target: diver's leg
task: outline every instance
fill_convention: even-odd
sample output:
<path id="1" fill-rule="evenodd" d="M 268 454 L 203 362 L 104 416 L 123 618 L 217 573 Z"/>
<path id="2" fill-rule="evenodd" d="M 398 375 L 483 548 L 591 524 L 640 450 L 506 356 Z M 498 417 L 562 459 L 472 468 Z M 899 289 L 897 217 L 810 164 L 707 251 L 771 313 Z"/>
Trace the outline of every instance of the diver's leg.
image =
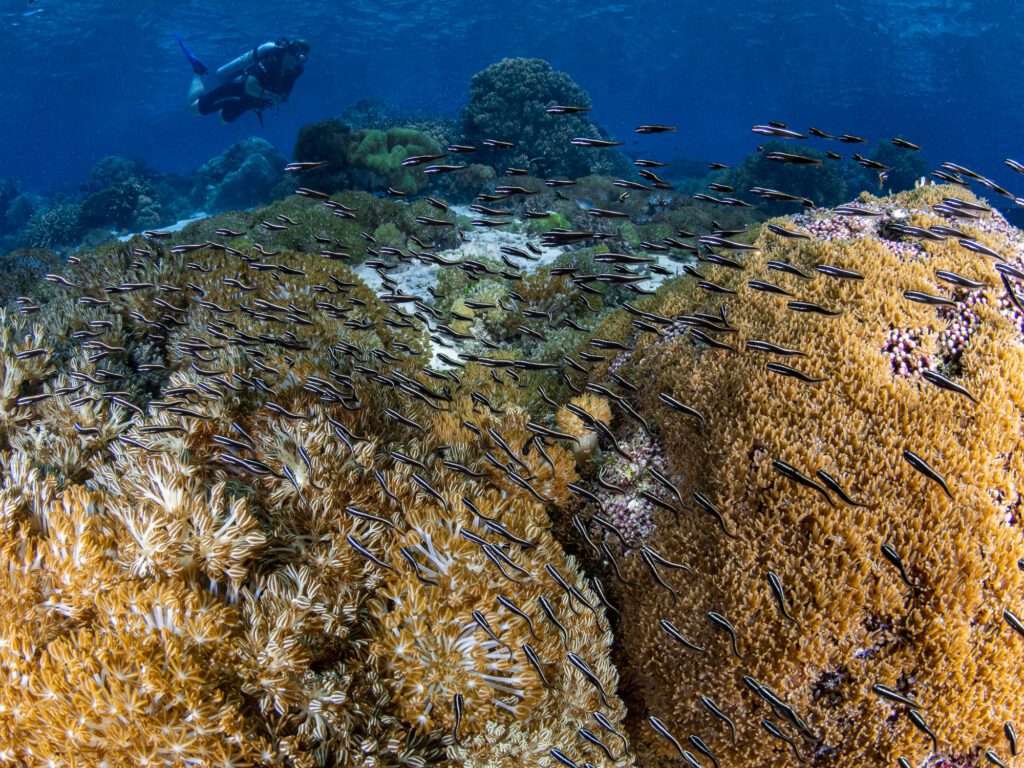
<path id="1" fill-rule="evenodd" d="M 200 116 L 199 99 L 205 94 L 205 86 L 200 75 L 194 74 L 190 87 L 188 95 L 188 111 L 193 115 Z"/>
<path id="2" fill-rule="evenodd" d="M 225 123 L 230 123 L 234 122 L 249 109 L 244 100 L 240 98 L 237 99 L 225 100 L 222 104 L 220 115 L 221 121 Z"/>
<path id="3" fill-rule="evenodd" d="M 241 84 L 230 81 L 208 90 L 203 90 L 200 83 L 200 94 L 195 102 L 195 109 L 199 115 L 207 115 L 222 110 L 225 105 L 239 100 L 244 92 Z M 193 87 L 197 86 L 194 81 Z"/>

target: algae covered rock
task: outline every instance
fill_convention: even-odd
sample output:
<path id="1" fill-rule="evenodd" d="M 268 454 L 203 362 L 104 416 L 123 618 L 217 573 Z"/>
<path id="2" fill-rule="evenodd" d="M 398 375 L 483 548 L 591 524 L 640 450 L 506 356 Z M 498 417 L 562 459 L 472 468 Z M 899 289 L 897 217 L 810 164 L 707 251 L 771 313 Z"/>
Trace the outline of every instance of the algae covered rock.
<path id="1" fill-rule="evenodd" d="M 108 226 L 118 228 L 123 228 L 131 225 L 135 219 L 141 198 L 145 198 L 151 202 L 152 189 L 147 183 L 135 177 L 132 177 L 96 191 L 86 197 L 81 206 L 81 219 L 83 226 L 90 227 Z"/>
<path id="2" fill-rule="evenodd" d="M 12 177 L 0 178 L 0 234 L 3 234 L 13 223 L 9 214 L 12 205 L 16 199 L 18 199 L 21 193 L 21 186 L 19 180 Z"/>
<path id="3" fill-rule="evenodd" d="M 92 168 L 84 190 L 88 192 L 96 192 L 113 187 L 135 179 L 148 179 L 154 172 L 142 161 L 112 155 L 101 158 Z"/>
<path id="4" fill-rule="evenodd" d="M 777 140 L 771 140 L 764 143 L 757 151 L 750 154 L 735 168 L 713 174 L 713 181 L 726 183 L 743 196 L 756 201 L 747 191 L 757 186 L 780 190 L 807 198 L 818 206 L 836 206 L 861 190 L 850 189 L 839 161 L 827 158 L 822 151 L 801 145 L 795 149 L 793 145 Z M 772 151 L 795 152 L 819 160 L 822 166 L 805 166 L 775 162 L 766 157 Z M 800 203 L 761 200 L 758 205 L 763 211 L 776 215 L 795 212 Z"/>

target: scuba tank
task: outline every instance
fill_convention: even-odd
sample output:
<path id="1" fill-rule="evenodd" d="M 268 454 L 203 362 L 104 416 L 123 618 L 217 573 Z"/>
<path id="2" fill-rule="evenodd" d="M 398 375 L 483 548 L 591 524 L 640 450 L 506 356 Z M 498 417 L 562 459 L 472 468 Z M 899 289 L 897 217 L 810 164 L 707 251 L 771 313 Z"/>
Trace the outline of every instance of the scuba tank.
<path id="1" fill-rule="evenodd" d="M 220 67 L 216 72 L 216 79 L 221 83 L 229 81 L 246 71 L 256 64 L 257 64 L 261 55 L 265 55 L 272 49 L 277 47 L 277 43 L 265 43 L 241 55 Z M 259 50 L 265 48 L 264 52 Z"/>
<path id="2" fill-rule="evenodd" d="M 218 82 L 227 82 L 248 68 L 255 60 L 255 48 L 241 55 L 217 69 L 215 74 Z"/>

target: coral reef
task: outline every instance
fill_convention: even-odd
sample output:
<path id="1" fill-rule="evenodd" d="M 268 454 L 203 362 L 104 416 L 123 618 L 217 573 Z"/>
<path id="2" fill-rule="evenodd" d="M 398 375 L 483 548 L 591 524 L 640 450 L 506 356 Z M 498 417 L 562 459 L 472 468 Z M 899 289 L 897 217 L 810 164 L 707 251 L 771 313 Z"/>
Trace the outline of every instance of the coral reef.
<path id="1" fill-rule="evenodd" d="M 250 239 L 217 234 L 236 214 L 176 235 L 101 247 L 70 262 L 56 298 L 30 318 L 0 317 L 0 451 L 0 550 L 7 566 L 0 575 L 0 754 L 9 762 L 39 765 L 68 757 L 83 765 L 197 764 L 313 766 L 556 765 L 551 749 L 584 755 L 577 733 L 599 711 L 620 727 L 624 714 L 609 656 L 611 633 L 596 595 L 552 536 L 543 498 L 565 505 L 575 473 L 571 450 L 551 441 L 544 452 L 503 453 L 533 437 L 530 412 L 508 400 L 481 365 L 470 364 L 442 385 L 423 371 L 425 334 L 378 298 L 345 266 L 316 254 L 280 249 L 269 261 Z M 308 199 L 292 198 L 297 223 L 326 208 Z M 530 492 L 489 459 L 497 453 L 516 464 Z M 489 392 L 486 409 L 474 397 Z"/>
<path id="2" fill-rule="evenodd" d="M 192 186 L 191 196 L 195 204 L 202 210 L 209 212 L 222 211 L 237 208 L 246 208 L 265 203 L 280 177 L 286 162 L 285 158 L 267 141 L 258 137 L 250 137 L 233 145 L 198 169 L 191 178 Z"/>
<path id="3" fill-rule="evenodd" d="M 34 210 L 34 206 L 29 195 L 22 193 L 20 182 L 16 179 L 8 177 L 0 180 L 0 254 L 18 245 L 17 234 L 28 221 Z"/>
<path id="4" fill-rule="evenodd" d="M 906 766 L 962 768 L 1016 764 L 1006 725 L 1024 729 L 1020 658 L 1024 643 L 1024 532 L 1020 486 L 1024 469 L 1024 233 L 962 188 L 932 186 L 828 209 L 856 189 L 906 186 L 923 167 L 917 153 L 886 142 L 864 154 L 893 167 L 888 178 L 791 143 L 769 141 L 735 170 L 688 161 L 629 164 L 624 153 L 569 144 L 572 137 L 610 138 L 589 118 L 587 93 L 539 59 L 505 59 L 474 76 L 460 136 L 445 118 L 419 120 L 370 99 L 299 131 L 292 166 L 262 138 L 239 142 L 185 180 L 119 157 L 103 158 L 75 196 L 29 197 L 0 180 L 0 211 L 30 248 L 0 260 L 0 594 L 0 765 L 165 765 L 390 768 L 645 768 L 676 763 L 740 768 Z M 809 197 L 814 203 L 712 199 L 696 191 L 746 196 L 755 185 Z M 822 164 L 772 162 L 765 154 L 797 148 Z M 457 173 L 402 163 L 415 154 L 462 166 Z M 159 227 L 199 207 L 219 213 Z"/>
<path id="5" fill-rule="evenodd" d="M 304 125 L 299 130 L 292 156 L 296 162 L 326 162 L 325 166 L 313 170 L 305 174 L 303 182 L 314 188 L 327 192 L 334 192 L 345 188 L 348 180 L 345 170 L 348 160 L 348 149 L 352 141 L 352 130 L 349 124 L 337 118 L 332 118 Z"/>
<path id="6" fill-rule="evenodd" d="M 49 284 L 42 281 L 45 275 L 57 271 L 63 263 L 56 253 L 48 249 L 17 249 L 0 256 L 0 272 L 3 276 L 0 286 L 0 307 L 9 307 L 14 299 L 20 296 L 30 296 L 37 299 L 47 296 L 51 293 Z"/>
<path id="7" fill-rule="evenodd" d="M 623 450 L 631 458 L 624 460 L 616 454 L 604 454 L 604 463 L 601 468 L 603 481 L 628 489 L 626 494 L 611 492 L 594 483 L 591 490 L 598 496 L 609 519 L 622 533 L 627 545 L 637 547 L 645 543 L 655 530 L 656 507 L 640 493 L 657 494 L 662 490 L 651 474 L 651 468 L 663 473 L 668 470 L 663 451 L 657 441 L 638 428 L 631 437 L 621 443 Z M 617 547 L 618 542 L 612 534 L 605 532 L 603 537 L 610 546 Z"/>
<path id="8" fill-rule="evenodd" d="M 893 765 L 904 755 L 912 765 L 976 763 L 987 749 L 1011 765 L 1002 725 L 1024 722 L 1024 702 L 1019 693 L 1022 642 L 1003 611 L 1021 615 L 1024 575 L 1017 565 L 1024 539 L 1016 511 L 1024 459 L 1021 424 L 1024 341 L 1019 312 L 988 259 L 954 240 L 893 239 L 891 221 L 926 227 L 948 223 L 930 209 L 953 189 L 927 187 L 886 199 L 863 197 L 857 205 L 882 216 L 850 218 L 827 210 L 776 224 L 800 231 L 831 230 L 832 236 L 795 241 L 764 231 L 742 259 L 743 270 L 702 266 L 709 283 L 737 291 L 734 296 L 673 283 L 639 307 L 667 318 L 726 310 L 725 319 L 664 337 L 605 323 L 602 336 L 630 340 L 613 367 L 637 386 L 638 409 L 656 423 L 678 501 L 663 489 L 658 494 L 680 513 L 657 510 L 657 532 L 650 540 L 661 556 L 686 568 L 663 572 L 664 585 L 656 584 L 638 557 L 619 560 L 625 578 L 651 586 L 617 590 L 627 631 L 617 637 L 642 763 L 670 758 L 674 750 L 638 717 L 645 709 L 661 718 L 678 737 L 697 733 L 725 766 L 791 766 L 796 756 L 823 765 Z M 995 212 L 955 222 L 971 237 L 1020 265 L 1024 242 Z M 891 329 L 915 329 L 915 344 L 951 382 L 942 389 L 892 361 Z M 944 340 L 965 307 L 974 314 L 953 360 Z M 957 271 L 985 284 L 975 292 L 941 282 L 937 270 Z M 789 358 L 757 351 L 753 339 L 798 352 Z M 953 306 L 921 303 L 905 290 L 947 297 Z M 768 280 L 793 296 L 755 291 L 748 280 Z M 672 638 L 661 620 L 668 620 L 697 651 Z M 922 458 L 941 480 L 914 466 L 905 451 Z M 769 268 L 769 262 L 790 264 L 809 278 Z M 685 414 L 666 405 L 662 393 L 694 410 Z M 860 273 L 856 275 L 816 271 L 822 265 Z M 954 196 L 977 202 L 958 189 Z"/>
<path id="9" fill-rule="evenodd" d="M 87 192 L 97 192 L 114 187 L 135 180 L 146 180 L 155 174 L 143 161 L 129 159 L 118 156 L 106 156 L 97 162 L 90 172 L 89 179 L 85 186 Z"/>
<path id="10" fill-rule="evenodd" d="M 0 233 L 3 233 L 9 224 L 9 218 L 8 213 L 14 200 L 19 197 L 21 190 L 20 182 L 16 179 L 11 177 L 0 178 Z"/>
<path id="11" fill-rule="evenodd" d="M 441 153 L 441 147 L 429 136 L 416 130 L 403 127 L 392 127 L 385 130 L 369 128 L 354 131 L 345 123 L 337 119 L 330 119 L 303 126 L 299 131 L 293 156 L 297 162 L 326 162 L 325 166 L 306 175 L 304 181 L 320 190 L 331 192 L 346 189 L 384 190 L 389 187 L 405 194 L 414 194 L 425 187 L 429 179 L 420 168 L 403 166 L 401 162 L 410 156 Z"/>
<path id="12" fill-rule="evenodd" d="M 456 242 L 457 235 L 452 227 L 444 227 L 425 234 L 416 222 L 417 217 L 437 212 L 424 201 L 416 201 L 410 204 L 376 196 L 365 192 L 344 192 L 331 196 L 330 205 L 310 206 L 308 200 L 295 195 L 250 211 L 235 211 L 201 219 L 185 227 L 181 235 L 195 242 L 218 239 L 217 230 L 226 229 L 242 233 L 228 242 L 235 248 L 260 246 L 271 252 L 278 250 L 323 254 L 333 254 L 332 258 L 356 264 L 367 254 L 379 250 L 362 233 L 372 236 L 382 226 L 389 241 L 385 244 L 403 248 L 409 245 L 408 237 L 419 234 L 421 242 L 438 249 L 451 248 Z M 296 181 L 293 177 L 290 185 L 293 189 L 307 180 Z"/>
<path id="13" fill-rule="evenodd" d="M 457 172 L 443 175 L 430 190 L 444 196 L 447 201 L 454 204 L 465 204 L 471 202 L 479 193 L 497 180 L 498 174 L 491 166 L 478 163 L 469 163 L 466 168 Z"/>
<path id="14" fill-rule="evenodd" d="M 586 92 L 565 73 L 556 71 L 545 60 L 532 58 L 505 58 L 472 76 L 467 106 L 464 111 L 463 135 L 466 143 L 477 144 L 486 138 L 516 142 L 514 152 L 498 150 L 479 153 L 499 168 L 506 164 L 529 167 L 539 175 L 576 177 L 594 174 L 618 172 L 627 166 L 622 155 L 613 149 L 593 149 L 569 146 L 572 137 L 605 137 L 604 132 L 584 115 L 550 115 L 544 109 L 555 104 L 590 107 L 590 99 Z"/>
<path id="15" fill-rule="evenodd" d="M 385 131 L 397 127 L 415 130 L 426 135 L 441 146 L 446 145 L 457 138 L 458 122 L 455 118 L 443 115 L 424 115 L 411 113 L 381 99 L 360 99 L 346 107 L 339 117 L 341 122 L 356 129 L 374 129 Z"/>
<path id="16" fill-rule="evenodd" d="M 84 227 L 112 226 L 118 228 L 125 228 L 135 223 L 137 218 L 137 212 L 153 204 L 151 186 L 134 176 L 93 192 L 82 201 L 80 221 Z M 159 225 L 159 214 L 146 221 L 156 220 L 153 226 Z"/>
<path id="17" fill-rule="evenodd" d="M 778 140 L 765 141 L 760 150 L 747 156 L 741 164 L 730 170 L 717 172 L 713 176 L 714 181 L 733 187 L 740 196 L 756 201 L 747 191 L 756 186 L 765 187 L 808 198 L 819 207 L 835 206 L 847 199 L 848 186 L 842 169 L 850 160 L 840 161 L 826 158 L 822 152 L 804 145 L 794 146 Z M 767 159 L 767 154 L 775 151 L 793 152 L 822 161 L 820 167 L 807 167 L 777 162 Z M 777 215 L 796 212 L 800 203 L 761 200 L 757 205 L 767 213 Z M 869 188 L 878 189 L 877 182 Z"/>
<path id="18" fill-rule="evenodd" d="M 81 221 L 81 205 L 69 202 L 59 202 L 49 207 L 35 210 L 25 224 L 20 237 L 28 248 L 49 248 L 76 244 L 84 231 Z"/>
<path id="19" fill-rule="evenodd" d="M 847 188 L 851 193 L 862 190 L 871 191 L 877 193 L 881 190 L 890 193 L 913 189 L 918 180 L 929 175 L 931 168 L 919 152 L 896 146 L 890 141 L 880 141 L 862 153 L 865 158 L 884 164 L 889 168 L 880 180 L 878 170 L 867 169 L 851 162 L 847 168 Z"/>
<path id="20" fill-rule="evenodd" d="M 347 160 L 354 173 L 354 182 L 370 188 L 390 187 L 406 194 L 414 194 L 425 186 L 429 177 L 419 171 L 403 166 L 402 162 L 410 156 L 440 153 L 440 148 L 434 140 L 416 130 L 405 128 L 390 128 L 386 132 L 371 129 L 356 131 L 353 135 Z"/>
<path id="21" fill-rule="evenodd" d="M 14 198 L 6 210 L 4 219 L 6 231 L 15 232 L 21 229 L 30 219 L 35 211 L 36 207 L 31 196 L 23 193 Z"/>

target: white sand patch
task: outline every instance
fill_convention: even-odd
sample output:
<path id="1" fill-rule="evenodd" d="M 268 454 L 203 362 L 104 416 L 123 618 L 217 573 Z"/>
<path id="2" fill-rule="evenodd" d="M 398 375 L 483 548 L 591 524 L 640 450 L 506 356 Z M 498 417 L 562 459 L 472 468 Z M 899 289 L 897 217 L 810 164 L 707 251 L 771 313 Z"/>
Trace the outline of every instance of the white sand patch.
<path id="1" fill-rule="evenodd" d="M 203 212 L 197 212 L 190 217 L 178 221 L 168 226 L 159 228 L 160 231 L 167 232 L 176 232 L 181 230 L 191 223 L 208 218 L 210 214 Z M 134 236 L 143 234 L 141 231 L 118 236 L 118 241 L 124 242 L 129 240 Z"/>

